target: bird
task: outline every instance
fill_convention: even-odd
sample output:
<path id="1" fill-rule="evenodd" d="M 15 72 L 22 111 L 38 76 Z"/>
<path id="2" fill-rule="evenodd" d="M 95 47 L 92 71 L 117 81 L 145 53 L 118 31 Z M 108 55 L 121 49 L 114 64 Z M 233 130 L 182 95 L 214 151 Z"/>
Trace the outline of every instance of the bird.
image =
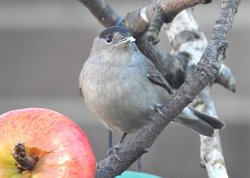
<path id="1" fill-rule="evenodd" d="M 170 98 L 174 91 L 153 63 L 139 50 L 135 43 L 135 39 L 127 28 L 122 26 L 112 26 L 101 32 L 94 40 L 90 55 L 84 63 L 79 76 L 79 87 L 80 93 L 89 109 L 102 124 L 112 131 L 123 133 L 123 138 L 129 133 L 133 133 L 144 126 L 150 113 L 154 110 L 161 112 L 160 109 Z M 185 107 L 183 111 L 175 118 L 172 121 L 183 125 L 202 135 L 213 137 L 214 129 L 220 129 L 224 127 L 224 122 L 220 120 L 195 110 L 190 107 Z"/>

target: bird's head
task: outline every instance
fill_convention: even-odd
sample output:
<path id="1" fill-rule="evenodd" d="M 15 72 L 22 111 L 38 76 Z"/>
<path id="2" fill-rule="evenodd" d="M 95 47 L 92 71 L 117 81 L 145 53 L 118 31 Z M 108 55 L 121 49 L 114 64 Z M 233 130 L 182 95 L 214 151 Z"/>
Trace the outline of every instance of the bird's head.
<path id="1" fill-rule="evenodd" d="M 122 49 L 127 47 L 136 40 L 133 38 L 131 34 L 127 28 L 119 26 L 114 26 L 106 29 L 99 34 L 94 41 L 93 47 L 98 51 L 100 50 L 117 49 Z"/>

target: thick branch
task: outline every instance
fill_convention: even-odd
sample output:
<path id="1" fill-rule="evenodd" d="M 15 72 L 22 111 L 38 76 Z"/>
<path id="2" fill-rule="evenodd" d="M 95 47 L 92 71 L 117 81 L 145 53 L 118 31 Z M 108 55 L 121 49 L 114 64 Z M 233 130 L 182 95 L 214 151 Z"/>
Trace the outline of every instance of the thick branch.
<path id="1" fill-rule="evenodd" d="M 181 11 L 186 8 L 195 6 L 196 5 L 203 3 L 203 1 L 199 0 L 159 0 L 139 10 L 130 13 L 125 17 L 124 21 L 124 25 L 129 29 L 132 31 L 133 35 L 137 36 L 142 34 L 147 31 L 150 24 L 156 19 L 157 19 L 157 15 L 162 14 L 163 11 L 165 14 L 165 16 L 162 16 L 165 23 L 171 22 L 174 17 Z"/>
<path id="2" fill-rule="evenodd" d="M 207 41 L 203 33 L 200 29 L 199 25 L 197 24 L 191 9 L 180 12 L 172 22 L 173 26 L 169 25 L 167 33 L 172 40 L 173 38 L 173 43 L 175 46 L 174 50 L 177 49 L 181 49 L 187 53 L 189 53 L 190 58 L 187 62 L 187 74 L 192 71 L 195 65 L 201 57 L 207 45 Z M 208 174 L 210 178 L 220 177 L 227 178 L 227 172 L 224 161 L 220 140 L 219 133 L 220 132 L 216 131 L 213 137 L 207 137 L 200 135 L 201 141 L 201 165 L 207 169 Z M 210 90 L 211 86 L 210 85 L 203 89 L 200 93 L 196 98 L 193 104 L 196 109 L 197 110 L 212 116 L 218 119 L 215 109 L 214 104 L 210 95 Z M 221 67 L 220 71 L 224 71 L 223 67 Z"/>
<path id="3" fill-rule="evenodd" d="M 107 4 L 105 0 L 78 0 L 81 2 L 87 7 L 90 11 L 98 20 L 101 24 L 107 27 L 112 26 L 114 26 L 117 22 L 119 20 L 119 16 L 118 15 L 108 3 Z"/>
<path id="4" fill-rule="evenodd" d="M 240 0 L 236 1 L 232 0 L 228 2 L 224 0 L 222 4 L 226 3 L 226 8 L 222 8 L 220 15 L 214 28 L 214 33 L 211 40 L 208 45 L 205 52 L 197 66 L 196 70 L 193 74 L 189 76 L 182 86 L 175 92 L 171 98 L 162 109 L 163 112 L 166 118 L 161 115 L 157 113 L 150 117 L 148 124 L 143 127 L 138 133 L 138 135 L 134 139 L 130 141 L 119 150 L 116 152 L 116 156 L 113 154 L 109 155 L 106 159 L 100 161 L 97 170 L 97 177 L 107 177 L 105 178 L 113 177 L 120 174 L 121 172 L 125 170 L 151 146 L 164 127 L 166 127 L 172 119 L 176 117 L 185 107 L 188 104 L 197 96 L 200 91 L 210 83 L 215 78 L 219 71 L 219 68 L 225 52 L 229 30 L 232 26 L 233 19 Z M 225 19 L 227 25 L 224 24 L 220 19 Z M 120 159 L 116 159 L 117 155 Z M 225 16 L 230 18 L 225 18 Z"/>
<path id="5" fill-rule="evenodd" d="M 216 132 L 214 137 L 210 138 L 202 136 L 200 137 L 201 141 L 201 156 L 202 164 L 207 168 L 208 176 L 212 178 L 218 177 L 219 178 L 228 178 L 228 177 L 223 156 L 222 151 L 219 134 L 220 133 Z M 221 8 L 220 18 L 216 22 L 216 24 L 212 34 L 212 39 L 218 41 L 226 41 L 229 36 L 230 31 L 232 26 L 233 17 L 235 16 L 240 0 L 224 0 L 221 4 L 222 10 Z M 202 109 L 201 110 L 213 116 L 217 116 L 214 105 L 209 93 L 208 87 L 207 90 L 203 90 L 199 95 L 198 99 L 202 101 L 207 101 L 201 105 Z M 220 54 L 224 56 L 225 51 Z M 220 33 L 223 32 L 225 33 Z M 197 102 L 200 103 L 202 102 Z"/>
<path id="6" fill-rule="evenodd" d="M 143 8 L 130 13 L 125 17 L 124 21 L 124 25 L 129 29 L 130 29 L 134 36 L 137 37 L 137 35 L 142 34 L 147 31 L 148 28 L 151 23 L 155 18 L 157 14 L 156 12 L 159 12 L 159 8 L 164 12 L 165 12 L 167 18 L 166 22 L 171 22 L 171 21 L 175 16 L 177 14 L 184 9 L 190 7 L 192 7 L 198 4 L 204 3 L 207 1 L 201 0 L 159 0 Z M 100 23 L 106 27 L 112 26 L 116 24 L 120 20 L 118 15 L 117 14 L 112 8 L 112 7 L 107 4 L 105 0 L 78 0 L 81 2 L 87 7 L 94 16 L 98 19 Z"/>

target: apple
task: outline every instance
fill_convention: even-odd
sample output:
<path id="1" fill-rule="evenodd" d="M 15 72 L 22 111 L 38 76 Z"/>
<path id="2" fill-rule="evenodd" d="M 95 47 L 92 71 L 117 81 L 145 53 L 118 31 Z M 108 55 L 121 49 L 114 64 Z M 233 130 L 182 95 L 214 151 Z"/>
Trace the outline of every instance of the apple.
<path id="1" fill-rule="evenodd" d="M 40 108 L 26 108 L 28 109 L 15 110 L 5 113 L 0 116 L 0 178 L 95 178 L 96 162 L 94 154 L 88 138 L 78 125 L 64 115 L 48 109 Z"/>

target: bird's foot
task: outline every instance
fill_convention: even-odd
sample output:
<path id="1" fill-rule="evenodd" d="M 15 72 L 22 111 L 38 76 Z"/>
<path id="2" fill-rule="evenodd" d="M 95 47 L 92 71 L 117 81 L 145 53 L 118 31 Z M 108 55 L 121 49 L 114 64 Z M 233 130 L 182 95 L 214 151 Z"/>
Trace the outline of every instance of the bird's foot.
<path id="1" fill-rule="evenodd" d="M 122 148 L 122 145 L 119 141 L 119 143 L 108 149 L 107 154 L 109 155 L 114 154 L 115 158 L 119 160 L 120 162 L 121 160 L 117 154 L 117 151 Z"/>
<path id="2" fill-rule="evenodd" d="M 162 111 L 161 109 L 164 105 L 157 103 L 155 104 L 157 105 L 151 106 L 151 108 L 152 110 L 156 112 L 157 112 L 164 117 L 166 117 Z"/>

